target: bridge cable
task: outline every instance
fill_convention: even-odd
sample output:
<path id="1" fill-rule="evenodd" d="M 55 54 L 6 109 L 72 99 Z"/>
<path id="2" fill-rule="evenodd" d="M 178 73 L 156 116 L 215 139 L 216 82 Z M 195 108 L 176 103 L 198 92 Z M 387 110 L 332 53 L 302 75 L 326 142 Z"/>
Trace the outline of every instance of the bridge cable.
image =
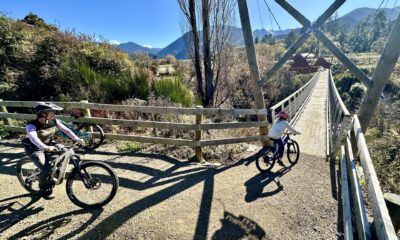
<path id="1" fill-rule="evenodd" d="M 391 18 L 392 14 L 393 14 L 394 8 L 396 8 L 398 0 L 396 0 L 394 4 L 390 14 L 389 17 L 390 18 Z M 389 22 L 390 20 L 389 18 Z"/>
<path id="2" fill-rule="evenodd" d="M 382 1 L 377 9 L 375 13 L 375 17 L 376 16 L 380 9 L 382 5 L 385 1 L 386 0 L 382 0 Z"/>
<path id="3" fill-rule="evenodd" d="M 263 23 L 261 15 L 261 13 L 259 5 L 259 0 L 257 0 L 257 4 L 258 10 L 260 21 L 262 28 L 263 30 L 264 28 Z"/>
<path id="4" fill-rule="evenodd" d="M 264 2 L 266 5 L 268 10 L 274 19 L 280 31 L 282 31 L 282 30 L 278 22 L 269 6 L 266 0 L 264 0 Z"/>

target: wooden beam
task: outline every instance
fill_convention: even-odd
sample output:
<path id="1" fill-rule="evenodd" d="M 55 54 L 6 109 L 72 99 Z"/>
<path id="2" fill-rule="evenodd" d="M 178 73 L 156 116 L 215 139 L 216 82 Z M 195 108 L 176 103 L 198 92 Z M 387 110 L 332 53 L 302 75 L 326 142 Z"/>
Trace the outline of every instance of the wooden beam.
<path id="1" fill-rule="evenodd" d="M 286 61 L 290 59 L 297 50 L 299 48 L 304 44 L 310 35 L 311 34 L 307 31 L 303 33 L 300 36 L 289 48 L 279 60 L 265 75 L 260 81 L 257 85 L 262 86 L 283 66 Z"/>
<path id="2" fill-rule="evenodd" d="M 310 27 L 311 23 L 306 17 L 301 14 L 298 10 L 293 7 L 285 0 L 275 0 L 275 2 L 276 2 L 283 8 L 299 22 L 305 27 Z"/>
<path id="3" fill-rule="evenodd" d="M 321 31 L 315 28 L 314 33 L 314 34 L 318 40 L 322 42 L 342 63 L 363 83 L 368 87 L 371 85 L 371 81 L 368 76 L 357 67 L 340 49 L 336 47 L 326 35 Z"/>
<path id="4" fill-rule="evenodd" d="M 54 103 L 67 109 L 75 108 L 82 109 L 101 110 L 115 112 L 137 112 L 157 114 L 196 115 L 229 115 L 233 116 L 240 115 L 263 115 L 268 113 L 268 109 L 244 109 L 222 108 L 206 108 L 202 109 L 190 108 L 166 107 L 141 106 L 133 105 L 124 105 L 104 104 L 92 103 L 70 102 L 54 102 Z M 19 107 L 26 108 L 35 106 L 36 102 L 32 101 L 0 101 L 0 106 Z"/>
<path id="5" fill-rule="evenodd" d="M 331 16 L 332 16 L 335 11 L 337 11 L 346 0 L 337 0 L 332 4 L 331 4 L 329 8 L 319 17 L 318 18 L 314 24 L 313 24 L 312 28 L 318 28 Z"/>
<path id="6" fill-rule="evenodd" d="M 310 21 L 298 11 L 287 2 L 284 0 L 274 0 L 291 15 L 303 25 L 304 34 L 303 32 L 300 36 L 295 43 L 293 43 L 280 59 L 264 76 L 259 83 L 260 86 L 263 86 L 268 79 L 273 76 L 294 53 L 303 45 L 310 35 L 310 30 L 309 32 L 310 25 Z M 347 0 L 336 0 L 316 21 L 311 27 L 313 31 L 317 29 L 346 1 Z"/>
<path id="7" fill-rule="evenodd" d="M 366 211 L 363 197 L 361 187 L 358 180 L 358 176 L 356 168 L 356 164 L 353 153 L 352 149 L 352 145 L 350 141 L 350 132 L 347 133 L 345 148 L 348 177 L 350 180 L 351 191 L 353 195 L 353 208 L 356 221 L 358 235 L 358 239 L 362 239 L 363 240 L 368 239 L 372 239 L 368 221 L 366 214 Z"/>
<path id="8" fill-rule="evenodd" d="M 341 176 L 341 193 L 342 201 L 343 217 L 344 239 L 347 240 L 352 240 L 353 238 L 353 233 L 351 219 L 351 207 L 350 203 L 349 184 L 347 174 L 346 162 L 345 151 L 344 146 L 341 146 L 340 170 Z"/>
<path id="9" fill-rule="evenodd" d="M 361 164 L 363 168 L 368 190 L 368 196 L 369 200 L 373 213 L 374 221 L 374 225 L 375 229 L 378 239 L 391 239 L 395 240 L 397 239 L 395 231 L 390 218 L 380 186 L 379 181 L 372 162 L 360 123 L 357 116 L 355 114 L 354 119 L 353 129 L 357 144 Z"/>
<path id="10" fill-rule="evenodd" d="M 253 37 L 252 32 L 249 16 L 247 4 L 246 0 L 238 0 L 238 4 L 243 34 L 245 43 L 248 62 L 250 70 L 252 87 L 255 103 L 257 109 L 265 109 L 264 95 L 262 89 L 258 84 L 260 77 L 256 56 Z M 260 127 L 260 135 L 267 135 L 268 131 L 268 127 Z M 259 121 L 266 121 L 266 114 L 257 115 Z M 267 145 L 269 141 L 262 141 L 262 145 Z"/>
<path id="11" fill-rule="evenodd" d="M 368 89 L 357 114 L 359 117 L 362 128 L 365 133 L 371 120 L 374 112 L 379 102 L 382 93 L 389 79 L 395 65 L 399 57 L 400 51 L 400 46 L 399 42 L 400 36 L 400 15 L 399 15 L 389 37 L 379 61 L 373 75 L 372 80 L 372 85 Z"/>
<path id="12" fill-rule="evenodd" d="M 268 126 L 268 122 L 264 121 L 252 122 L 233 122 L 211 123 L 194 124 L 180 123 L 161 122 L 136 120 L 118 119 L 99 118 L 91 117 L 90 118 L 84 117 L 80 118 L 76 120 L 72 117 L 58 115 L 57 118 L 67 122 L 71 121 L 75 121 L 83 123 L 92 123 L 104 125 L 118 125 L 136 127 L 158 128 L 165 129 L 192 130 L 200 130 L 223 129 L 240 128 L 263 127 Z M 0 118 L 9 118 L 21 120 L 33 120 L 36 118 L 36 114 L 5 113 L 0 112 Z"/>

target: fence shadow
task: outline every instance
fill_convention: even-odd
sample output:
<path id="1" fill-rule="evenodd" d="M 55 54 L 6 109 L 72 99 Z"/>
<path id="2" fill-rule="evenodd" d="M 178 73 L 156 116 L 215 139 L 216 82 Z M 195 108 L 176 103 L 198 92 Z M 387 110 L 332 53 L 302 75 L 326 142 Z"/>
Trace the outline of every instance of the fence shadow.
<path id="1" fill-rule="evenodd" d="M 36 207 L 32 205 L 37 202 L 40 198 L 36 196 L 28 194 L 23 194 L 25 195 L 20 195 L 2 199 L 0 199 L 0 232 L 2 232 L 13 226 L 28 217 L 34 214 L 41 212 L 43 209 L 43 207 Z M 23 200 L 28 197 L 28 202 L 24 201 Z"/>
<path id="2" fill-rule="evenodd" d="M 70 217 L 78 215 L 82 215 L 88 213 L 92 214 L 91 215 L 90 219 L 85 221 L 84 223 L 77 228 L 63 236 L 57 239 L 63 239 L 67 240 L 72 238 L 84 230 L 93 223 L 95 219 L 99 217 L 103 210 L 104 209 L 92 210 L 87 210 L 81 209 L 59 215 L 39 222 L 28 227 L 10 237 L 10 239 L 18 239 L 22 238 L 26 236 L 35 236 L 35 239 L 49 239 L 54 233 L 57 229 L 67 225 L 72 221 Z"/>

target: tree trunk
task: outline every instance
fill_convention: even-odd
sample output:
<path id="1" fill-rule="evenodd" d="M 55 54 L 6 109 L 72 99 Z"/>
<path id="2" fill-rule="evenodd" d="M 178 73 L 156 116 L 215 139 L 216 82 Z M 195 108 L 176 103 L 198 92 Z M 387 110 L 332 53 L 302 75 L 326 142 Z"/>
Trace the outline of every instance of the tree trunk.
<path id="1" fill-rule="evenodd" d="M 206 95 L 204 104 L 207 106 L 212 106 L 213 104 L 214 89 L 213 80 L 213 75 L 211 54 L 211 50 L 210 27 L 210 0 L 202 0 L 202 11 L 203 33 L 203 55 L 205 78 Z"/>
<path id="2" fill-rule="evenodd" d="M 196 11 L 195 0 L 189 0 L 189 6 L 190 22 L 192 33 L 194 48 L 194 62 L 196 74 L 197 82 L 197 90 L 198 94 L 202 99 L 203 103 L 205 101 L 204 94 L 203 85 L 203 81 L 201 67 L 200 59 L 199 44 L 199 38 L 197 30 Z"/>

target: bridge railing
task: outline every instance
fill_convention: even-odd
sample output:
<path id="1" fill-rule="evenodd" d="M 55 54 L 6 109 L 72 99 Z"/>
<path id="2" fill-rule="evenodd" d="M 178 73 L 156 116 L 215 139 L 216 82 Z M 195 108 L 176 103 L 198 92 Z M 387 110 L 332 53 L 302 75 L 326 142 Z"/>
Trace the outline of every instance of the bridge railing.
<path id="1" fill-rule="evenodd" d="M 276 118 L 276 114 L 283 110 L 288 111 L 292 123 L 296 121 L 307 101 L 310 96 L 312 91 L 316 84 L 320 74 L 319 70 L 307 83 L 295 92 L 290 95 L 270 108 L 271 118 L 272 116 L 272 122 L 274 122 Z"/>
<path id="2" fill-rule="evenodd" d="M 343 102 L 335 85 L 333 80 L 332 71 L 329 72 L 328 87 L 328 97 L 329 101 L 327 101 L 327 124 L 328 122 L 327 131 L 327 156 L 335 156 L 337 151 L 339 147 L 340 139 L 345 134 L 345 130 L 350 123 L 350 119 L 351 115 L 347 108 Z"/>
<path id="3" fill-rule="evenodd" d="M 374 234 L 380 239 L 397 239 L 396 235 L 379 183 L 358 118 L 355 114 L 351 120 L 349 112 L 342 101 L 333 82 L 332 75 L 329 80 L 329 112 L 328 117 L 330 129 L 328 133 L 331 148 L 329 154 L 336 153 L 336 147 L 341 145 L 340 158 L 341 185 L 344 231 L 344 235 L 345 239 L 353 239 L 353 233 L 352 216 L 354 216 L 357 234 L 359 239 L 372 239 Z M 373 222 L 369 224 L 362 189 L 359 181 L 360 177 L 357 171 L 357 159 L 361 164 L 364 175 L 363 181 L 366 185 L 367 194 L 373 216 Z"/>

